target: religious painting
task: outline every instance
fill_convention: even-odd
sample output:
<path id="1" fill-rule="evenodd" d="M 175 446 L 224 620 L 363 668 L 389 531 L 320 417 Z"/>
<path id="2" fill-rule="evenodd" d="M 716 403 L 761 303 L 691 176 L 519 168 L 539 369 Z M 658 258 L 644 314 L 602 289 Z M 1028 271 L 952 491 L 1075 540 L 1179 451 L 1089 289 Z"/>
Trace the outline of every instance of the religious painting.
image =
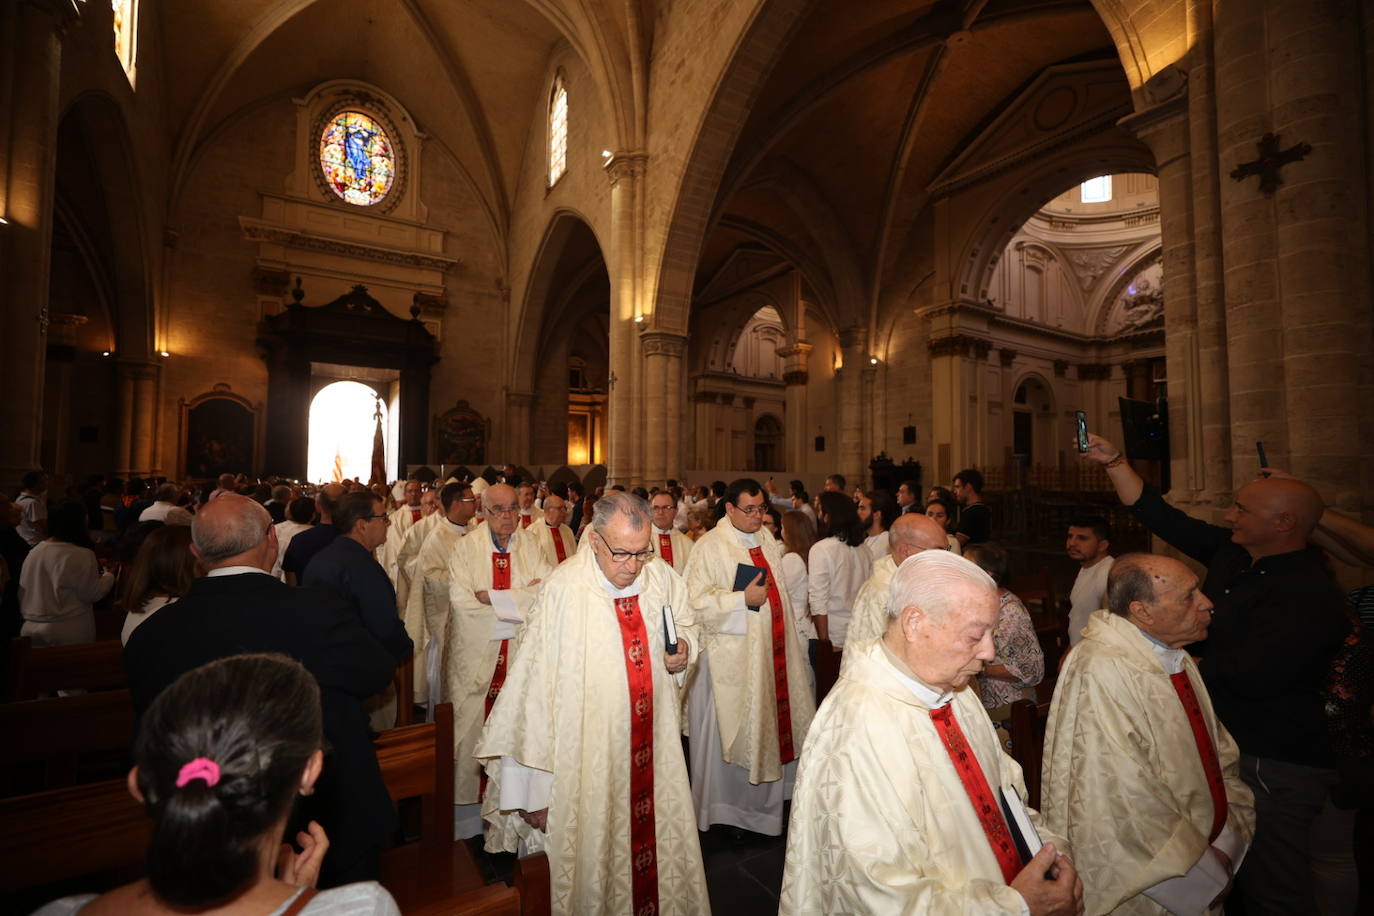
<path id="1" fill-rule="evenodd" d="M 445 465 L 481 465 L 486 463 L 487 422 L 464 401 L 460 399 L 455 407 L 440 416 L 436 424 L 438 462 Z"/>
<path id="2" fill-rule="evenodd" d="M 252 410 L 236 400 L 224 397 L 210 397 L 188 408 L 186 415 L 185 468 L 187 476 L 198 478 L 211 478 L 223 473 L 249 473 L 254 467 L 256 418 Z"/>
<path id="3" fill-rule="evenodd" d="M 349 110 L 337 113 L 325 123 L 319 144 L 319 162 L 327 185 L 345 202 L 359 206 L 372 206 L 382 201 L 392 189 L 396 174 L 396 157 L 392 142 L 380 122 L 364 113 Z"/>

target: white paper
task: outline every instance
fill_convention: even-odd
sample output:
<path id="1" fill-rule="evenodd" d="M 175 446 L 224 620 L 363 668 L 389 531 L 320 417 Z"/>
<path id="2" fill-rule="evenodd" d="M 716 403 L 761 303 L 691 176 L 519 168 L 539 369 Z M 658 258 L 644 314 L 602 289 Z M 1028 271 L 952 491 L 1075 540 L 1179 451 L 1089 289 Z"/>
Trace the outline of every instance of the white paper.
<path id="1" fill-rule="evenodd" d="M 1001 789 L 1007 807 L 1016 823 L 1017 828 L 1025 841 L 1029 854 L 1033 857 L 1042 848 L 1043 843 L 1035 827 L 1031 821 L 1027 810 L 1016 792 Z"/>

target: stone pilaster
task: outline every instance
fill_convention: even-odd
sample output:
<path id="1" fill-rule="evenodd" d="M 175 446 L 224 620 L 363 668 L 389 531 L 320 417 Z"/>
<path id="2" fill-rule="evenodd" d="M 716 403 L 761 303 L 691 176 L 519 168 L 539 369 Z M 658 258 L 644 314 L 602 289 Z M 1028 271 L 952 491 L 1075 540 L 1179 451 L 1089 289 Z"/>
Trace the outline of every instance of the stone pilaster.
<path id="1" fill-rule="evenodd" d="M 808 446 L 806 421 L 808 412 L 807 399 L 809 375 L 808 368 L 809 355 L 814 349 L 810 343 L 801 340 L 777 352 L 785 359 L 783 379 L 785 384 L 785 421 L 784 426 L 785 460 L 787 470 L 793 474 L 800 474 L 805 467 Z"/>
<path id="2" fill-rule="evenodd" d="M 850 328 L 840 331 L 842 365 L 837 375 L 838 412 L 837 435 L 838 467 L 833 468 L 848 479 L 859 480 L 863 478 L 865 468 L 864 441 L 864 417 L 868 409 L 863 396 L 863 370 L 868 367 L 867 330 L 863 328 Z"/>
<path id="3" fill-rule="evenodd" d="M 59 0 L 29 0 L 4 4 L 0 14 L 0 56 L 7 61 L 0 78 L 6 83 L 0 96 L 10 100 L 3 135 L 9 139 L 7 150 L 0 143 L 0 215 L 5 222 L 0 228 L 0 339 L 4 341 L 4 358 L 0 360 L 0 430 L 0 486 L 15 485 L 24 471 L 39 465 L 48 317 L 50 258 L 63 30 L 80 16 L 77 5 Z"/>
<path id="4" fill-rule="evenodd" d="M 686 343 L 684 336 L 658 331 L 643 333 L 641 340 L 644 363 L 644 389 L 643 408 L 645 417 L 640 438 L 643 445 L 643 479 L 649 485 L 662 485 L 669 476 L 680 476 L 682 417 L 681 365 Z"/>
<path id="5" fill-rule="evenodd" d="M 642 480 L 643 456 L 635 429 L 642 420 L 642 360 L 636 341 L 636 329 L 650 320 L 646 308 L 643 265 L 644 177 L 648 156 L 641 152 L 617 152 L 605 165 L 611 185 L 611 228 L 609 249 L 606 258 L 611 287 L 610 342 L 610 388 L 608 396 L 608 434 L 607 452 L 608 484 L 638 485 Z"/>

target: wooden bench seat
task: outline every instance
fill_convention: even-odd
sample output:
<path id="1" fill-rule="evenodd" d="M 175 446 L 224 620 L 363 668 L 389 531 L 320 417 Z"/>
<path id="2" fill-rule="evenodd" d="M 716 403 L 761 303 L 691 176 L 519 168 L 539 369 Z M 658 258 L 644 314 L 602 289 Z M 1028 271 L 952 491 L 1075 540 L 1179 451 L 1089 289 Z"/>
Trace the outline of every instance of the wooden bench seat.
<path id="1" fill-rule="evenodd" d="M 78 783 L 83 764 L 98 763 L 102 765 L 101 777 L 118 775 L 128 768 L 133 737 L 133 707 L 130 691 L 121 689 L 74 696 L 0 704 L 0 733 L 10 737 L 0 744 L 0 769 L 4 774 L 2 789 L 6 794 L 63 788 Z M 41 773 L 35 784 L 15 780 L 24 764 Z"/>
<path id="2" fill-rule="evenodd" d="M 123 645 L 117 640 L 48 647 L 34 647 L 27 636 L 10 640 L 7 656 L 7 676 L 3 691 L 3 701 L 8 702 L 31 699 L 62 690 L 100 690 L 124 688 L 127 684 L 122 658 Z"/>

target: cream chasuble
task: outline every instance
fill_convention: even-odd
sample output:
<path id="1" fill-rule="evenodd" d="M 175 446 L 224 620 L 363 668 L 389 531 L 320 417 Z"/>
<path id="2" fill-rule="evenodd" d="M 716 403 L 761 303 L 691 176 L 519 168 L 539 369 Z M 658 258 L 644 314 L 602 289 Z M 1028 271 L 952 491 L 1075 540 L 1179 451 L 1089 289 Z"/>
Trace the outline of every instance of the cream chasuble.
<path id="1" fill-rule="evenodd" d="M 880 641 L 846 650 L 852 658 L 817 714 L 802 757 L 792 807 L 780 908 L 781 914 L 927 914 L 931 916 L 965 916 L 969 914 L 1023 914 L 1026 910 L 1024 899 L 1007 884 L 992 845 L 931 716 L 932 709 L 904 683 Z M 975 689 L 963 687 L 947 701 L 991 791 L 1026 798 L 1020 766 L 1004 752 Z M 1041 838 L 1067 854 L 1063 841 L 1041 830 Z"/>
<path id="2" fill-rule="evenodd" d="M 407 547 L 418 533 L 425 535 L 410 568 L 408 593 L 403 609 L 403 621 L 416 649 L 413 679 L 415 702 L 433 707 L 438 700 L 438 689 L 442 679 L 438 664 L 443 644 L 442 631 L 439 639 L 435 641 L 429 621 L 433 619 L 440 626 L 446 625 L 448 615 L 448 564 L 459 540 L 467 531 L 449 522 L 443 513 L 437 512 L 420 523 L 428 530 L 415 525 L 407 539 Z M 428 525 L 431 518 L 439 520 L 434 525 Z"/>
<path id="3" fill-rule="evenodd" d="M 744 610 L 742 593 L 733 591 L 737 565 L 758 565 L 726 516 L 693 546 L 684 575 L 704 641 L 701 654 L 706 655 L 723 762 L 746 769 L 751 785 L 776 781 L 784 777 L 780 725 L 784 712 L 790 724 L 790 761 L 800 754 L 815 708 L 804 656 L 797 637 L 792 606 L 782 577 L 782 554 L 777 540 L 764 528 L 756 532 L 757 544 L 772 573 L 769 600 L 757 611 Z M 777 701 L 779 682 L 786 684 L 788 707 L 780 711 Z M 780 624 L 771 607 L 773 599 L 779 603 Z M 775 654 L 775 638 L 782 653 Z"/>
<path id="4" fill-rule="evenodd" d="M 446 520 L 443 512 L 438 511 L 424 517 L 405 532 L 396 556 L 396 574 L 393 581 L 396 589 L 398 607 L 403 611 L 406 607 L 413 582 L 416 561 L 424 542 L 440 523 Z"/>
<path id="5" fill-rule="evenodd" d="M 694 545 L 693 541 L 674 527 L 665 533 L 655 526 L 651 526 L 650 545 L 657 557 L 664 560 L 680 574 L 685 574 L 688 558 Z"/>
<path id="6" fill-rule="evenodd" d="M 403 505 L 391 512 L 386 540 L 382 547 L 379 559 L 394 585 L 397 581 L 397 561 L 406 535 L 410 528 L 423 519 L 421 507 L 417 506 L 413 507 Z"/>
<path id="7" fill-rule="evenodd" d="M 1084 883 L 1086 913 L 1155 914 L 1169 912 L 1143 894 L 1211 862 L 1210 845 L 1223 849 L 1238 867 L 1254 831 L 1253 794 L 1239 777 L 1237 745 L 1217 719 L 1195 663 L 1181 650 L 1171 656 L 1190 683 L 1219 765 L 1227 806 L 1225 829 L 1209 844 L 1215 805 L 1193 729 L 1176 688 L 1150 640 L 1129 620 L 1101 609 L 1090 616 L 1083 638 L 1068 656 L 1056 687 L 1045 740 L 1042 789 L 1044 818 L 1052 830 L 1069 835 L 1076 853 L 1074 861 Z M 1216 884 L 1193 912 L 1201 913 L 1227 882 L 1223 869 Z M 1207 883 L 1196 872 L 1192 880 Z"/>
<path id="8" fill-rule="evenodd" d="M 851 613 L 847 638 L 847 648 L 856 648 L 880 638 L 888 628 L 888 609 L 891 582 L 897 568 L 893 556 L 889 554 L 874 561 L 872 573 L 859 590 Z M 842 654 L 841 668 L 847 667 L 849 652 Z"/>
<path id="9" fill-rule="evenodd" d="M 544 578 L 550 570 L 537 543 L 517 527 L 508 544 L 508 552 L 497 558 L 489 526 L 482 526 L 459 540 L 449 562 L 449 619 L 442 623 L 431 621 L 431 633 L 443 639 L 443 678 L 441 699 L 454 705 L 455 759 L 455 805 L 471 805 L 479 801 L 481 767 L 471 755 L 486 717 L 495 675 L 503 678 L 514 659 L 518 629 L 534 602 L 541 586 L 529 586 L 530 581 Z M 508 562 L 509 590 L 498 590 L 493 587 L 497 562 Z M 483 604 L 477 599 L 476 592 L 486 590 L 493 604 Z M 505 667 L 498 673 L 498 660 L 505 654 Z"/>
<path id="10" fill-rule="evenodd" d="M 664 564 L 648 563 L 630 588 L 615 591 L 600 573 L 593 551 L 582 551 L 552 572 L 520 633 L 518 654 L 475 751 L 487 766 L 488 788 L 483 804 L 488 851 L 515 851 L 520 840 L 529 852 L 545 851 L 549 858 L 553 914 L 636 914 L 656 892 L 658 913 L 692 916 L 710 911 L 680 734 L 678 679 L 664 668 L 663 606 L 671 607 L 679 637 L 686 637 L 694 661 L 700 638 L 682 580 Z M 548 834 L 537 831 L 512 811 L 501 812 L 501 800 L 532 810 L 548 806 Z M 647 712 L 649 733 L 635 737 L 636 724 Z M 652 804 L 633 796 L 651 787 Z M 635 601 L 635 618 L 617 619 Z M 638 829 L 647 845 L 631 850 Z M 504 783 L 518 778 L 530 783 L 517 788 Z M 632 666 L 641 659 L 646 663 L 631 677 Z"/>
<path id="11" fill-rule="evenodd" d="M 572 558 L 579 547 L 571 529 L 565 524 L 561 524 L 555 529 L 542 520 L 531 526 L 527 531 L 528 535 L 537 541 L 549 566 L 555 567 Z"/>

